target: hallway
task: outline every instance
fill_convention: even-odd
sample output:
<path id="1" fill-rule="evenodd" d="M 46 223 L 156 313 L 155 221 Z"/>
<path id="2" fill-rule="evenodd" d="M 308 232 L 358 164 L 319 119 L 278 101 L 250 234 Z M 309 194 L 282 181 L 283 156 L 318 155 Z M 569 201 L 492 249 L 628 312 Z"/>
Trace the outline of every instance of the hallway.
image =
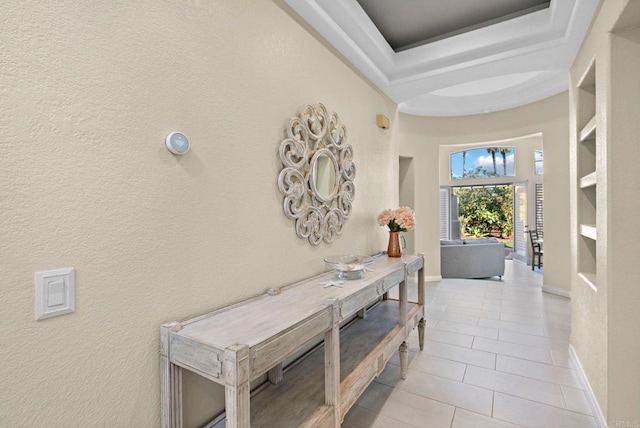
<path id="1" fill-rule="evenodd" d="M 542 276 L 522 263 L 507 260 L 504 281 L 451 279 L 426 284 L 427 327 L 424 351 L 419 352 L 416 332 L 411 335 L 409 355 L 409 373 L 406 380 L 400 380 L 398 355 L 396 354 L 379 377 L 370 386 L 346 417 L 342 427 L 388 427 L 473 428 L 496 427 L 596 427 L 596 422 L 578 376 L 569 359 L 568 349 L 570 330 L 570 301 L 563 297 L 541 292 Z"/>

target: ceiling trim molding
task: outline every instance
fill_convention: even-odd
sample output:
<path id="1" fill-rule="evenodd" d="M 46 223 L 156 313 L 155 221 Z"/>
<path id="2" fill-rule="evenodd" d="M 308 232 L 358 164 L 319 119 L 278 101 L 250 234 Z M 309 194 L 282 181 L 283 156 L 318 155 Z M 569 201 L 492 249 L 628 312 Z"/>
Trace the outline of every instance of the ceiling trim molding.
<path id="1" fill-rule="evenodd" d="M 561 71 L 568 72 L 600 0 L 552 0 L 548 8 L 430 43 L 397 52 L 392 49 L 356 0 L 283 0 L 375 85 L 399 105 L 400 111 L 411 114 L 442 116 L 476 114 L 487 110 L 495 111 L 539 100 L 566 90 L 568 83 L 566 76 L 557 80 Z M 473 96 L 444 100 L 430 93 L 465 83 L 480 82 L 485 78 L 535 71 L 542 72 L 536 78 L 483 97 Z"/>

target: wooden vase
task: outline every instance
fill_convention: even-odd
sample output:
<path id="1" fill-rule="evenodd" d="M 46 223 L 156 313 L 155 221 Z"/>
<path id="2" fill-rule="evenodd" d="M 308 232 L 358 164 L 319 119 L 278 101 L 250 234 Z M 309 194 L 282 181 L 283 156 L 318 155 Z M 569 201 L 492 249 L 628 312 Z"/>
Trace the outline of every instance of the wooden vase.
<path id="1" fill-rule="evenodd" d="M 389 240 L 387 252 L 388 257 L 401 257 L 401 250 L 399 238 L 399 232 L 389 232 Z"/>

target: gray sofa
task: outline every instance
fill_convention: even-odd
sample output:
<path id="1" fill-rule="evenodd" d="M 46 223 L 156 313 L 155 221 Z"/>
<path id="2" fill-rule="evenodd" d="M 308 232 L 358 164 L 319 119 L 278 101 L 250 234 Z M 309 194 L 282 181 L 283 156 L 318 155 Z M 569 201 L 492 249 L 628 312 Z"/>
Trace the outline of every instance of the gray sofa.
<path id="1" fill-rule="evenodd" d="M 441 272 L 442 278 L 486 278 L 494 276 L 502 277 L 504 275 L 505 263 L 505 253 L 504 244 L 493 238 L 481 239 L 440 241 L 441 257 Z"/>

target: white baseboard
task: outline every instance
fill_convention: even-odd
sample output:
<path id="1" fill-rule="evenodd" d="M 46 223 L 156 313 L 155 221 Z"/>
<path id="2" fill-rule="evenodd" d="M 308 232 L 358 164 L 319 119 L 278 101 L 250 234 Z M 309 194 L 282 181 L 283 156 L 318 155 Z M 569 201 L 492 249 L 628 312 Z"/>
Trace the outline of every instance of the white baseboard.
<path id="1" fill-rule="evenodd" d="M 425 279 L 424 277 L 425 282 L 435 282 L 443 280 L 441 275 L 436 275 L 438 276 L 425 276 Z"/>
<path id="2" fill-rule="evenodd" d="M 573 346 L 569 344 L 569 356 L 574 367 L 578 375 L 581 384 L 588 400 L 597 424 L 598 428 L 606 428 L 607 424 L 604 416 L 601 410 L 594 393 L 589 383 L 585 373 Z"/>
<path id="3" fill-rule="evenodd" d="M 542 291 L 552 294 L 553 294 L 568 298 L 570 299 L 571 298 L 571 294 L 569 290 L 564 289 L 556 287 L 545 285 L 542 286 Z"/>

